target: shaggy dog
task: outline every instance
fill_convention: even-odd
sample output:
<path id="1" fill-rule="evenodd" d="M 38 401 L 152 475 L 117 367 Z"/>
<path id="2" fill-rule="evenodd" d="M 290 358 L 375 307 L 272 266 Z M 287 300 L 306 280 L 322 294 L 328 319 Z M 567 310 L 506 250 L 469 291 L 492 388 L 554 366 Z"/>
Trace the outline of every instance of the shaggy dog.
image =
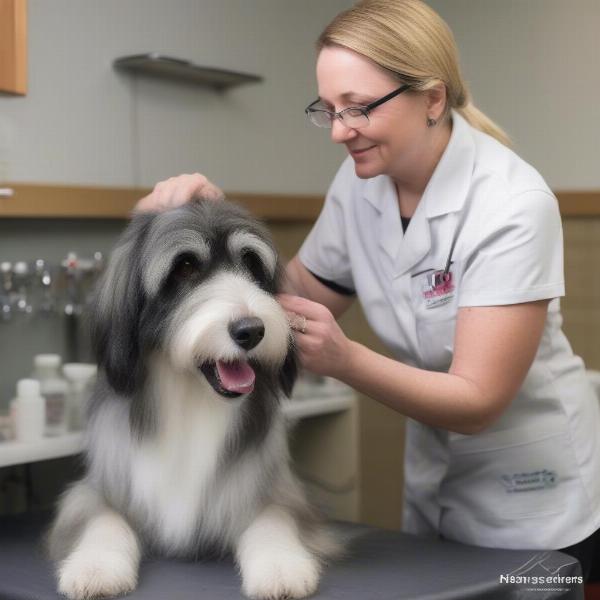
<path id="1" fill-rule="evenodd" d="M 279 406 L 282 394 L 290 395 L 297 369 L 288 318 L 274 297 L 280 286 L 281 270 L 268 231 L 241 208 L 224 201 L 197 200 L 169 212 L 136 214 L 121 237 L 99 286 L 92 322 L 92 337 L 100 374 L 89 404 L 86 437 L 86 474 L 63 495 L 48 540 L 51 556 L 57 563 L 58 591 L 72 599 L 123 595 L 136 587 L 139 562 L 144 553 L 182 557 L 233 554 L 241 572 L 243 593 L 252 598 L 304 597 L 316 591 L 323 560 L 335 551 L 335 542 L 319 524 L 289 466 L 285 422 Z"/>

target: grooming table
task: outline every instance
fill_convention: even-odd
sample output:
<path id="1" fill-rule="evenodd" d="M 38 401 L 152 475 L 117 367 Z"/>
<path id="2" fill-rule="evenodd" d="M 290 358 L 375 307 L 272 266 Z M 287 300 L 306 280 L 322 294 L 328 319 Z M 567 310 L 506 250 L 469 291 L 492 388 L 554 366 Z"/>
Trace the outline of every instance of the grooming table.
<path id="1" fill-rule="evenodd" d="M 401 533 L 356 525 L 341 523 L 337 527 L 348 542 L 348 557 L 325 570 L 318 593 L 312 597 L 316 600 L 393 600 L 408 599 L 431 600 L 519 600 L 530 598 L 537 600 L 560 599 L 583 600 L 583 585 L 576 583 L 556 583 L 540 585 L 500 582 L 501 575 L 574 577 L 582 574 L 577 560 L 558 552 L 518 551 L 486 549 L 435 539 L 417 537 Z M 40 546 L 40 534 L 49 521 L 49 514 L 31 514 L 15 517 L 1 517 L 0 522 L 0 600 L 65 600 L 55 592 L 52 566 L 43 556 Z M 152 559 L 143 562 L 140 569 L 139 588 L 125 598 L 135 600 L 241 600 L 240 579 L 231 560 L 194 562 L 178 560 Z"/>

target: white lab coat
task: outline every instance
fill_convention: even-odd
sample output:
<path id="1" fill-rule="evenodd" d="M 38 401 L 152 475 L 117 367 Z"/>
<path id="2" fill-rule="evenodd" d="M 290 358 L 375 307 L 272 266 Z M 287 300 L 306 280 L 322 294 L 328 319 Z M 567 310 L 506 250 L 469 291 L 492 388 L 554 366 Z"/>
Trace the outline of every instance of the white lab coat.
<path id="1" fill-rule="evenodd" d="M 322 212 L 298 254 L 303 264 L 317 275 L 356 290 L 369 323 L 399 361 L 429 370 L 448 371 L 452 360 L 455 325 L 458 307 L 512 304 L 552 298 L 540 346 L 525 381 L 507 411 L 490 427 L 477 435 L 461 435 L 408 420 L 405 459 L 404 529 L 412 533 L 437 534 L 466 543 L 492 547 L 553 549 L 577 543 L 600 527 L 600 419 L 598 402 L 585 376 L 583 361 L 574 355 L 561 329 L 559 297 L 564 295 L 562 228 L 556 199 L 537 171 L 496 140 L 473 128 L 455 111 L 451 138 L 404 235 L 402 231 L 396 195 L 391 178 L 382 175 L 364 181 L 356 177 L 351 156 L 342 164 L 331 186 Z M 432 297 L 431 273 L 445 268 L 454 238 L 450 287 Z"/>

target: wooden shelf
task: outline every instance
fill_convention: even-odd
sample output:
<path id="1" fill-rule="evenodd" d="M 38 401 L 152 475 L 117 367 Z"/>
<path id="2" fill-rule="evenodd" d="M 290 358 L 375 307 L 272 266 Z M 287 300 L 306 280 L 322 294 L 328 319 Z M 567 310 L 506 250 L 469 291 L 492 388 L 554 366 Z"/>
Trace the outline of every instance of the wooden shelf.
<path id="1" fill-rule="evenodd" d="M 558 200 L 561 214 L 564 217 L 595 217 L 600 216 L 600 190 L 590 190 L 588 191 L 561 191 L 555 192 Z"/>
<path id="2" fill-rule="evenodd" d="M 136 202 L 151 191 L 149 188 L 120 188 L 85 186 L 30 184 L 23 183 L 0 183 L 0 218 L 58 218 L 127 219 Z M 227 198 L 244 206 L 257 217 L 276 222 L 313 222 L 318 216 L 323 205 L 324 197 L 317 195 L 293 195 L 226 192 Z M 556 191 L 561 213 L 564 218 L 575 217 L 600 217 L 600 189 L 587 191 Z"/>
<path id="3" fill-rule="evenodd" d="M 261 82 L 263 78 L 257 75 L 210 67 L 201 66 L 189 61 L 153 53 L 147 53 L 118 58 L 113 63 L 115 68 L 150 76 L 193 83 L 212 87 L 218 90 L 223 90 L 240 84 Z"/>
<path id="4" fill-rule="evenodd" d="M 80 218 L 127 219 L 138 200 L 150 192 L 150 188 L 120 188 L 14 183 L 0 183 L 0 217 L 17 218 Z M 227 198 L 244 206 L 256 216 L 271 221 L 314 221 L 320 212 L 324 197 L 305 195 L 254 194 L 227 192 Z"/>
<path id="5" fill-rule="evenodd" d="M 5 183 L 0 185 L 0 217 L 27 218 L 127 218 L 135 203 L 149 191 L 135 188 L 117 188 L 30 184 L 17 184 Z"/>

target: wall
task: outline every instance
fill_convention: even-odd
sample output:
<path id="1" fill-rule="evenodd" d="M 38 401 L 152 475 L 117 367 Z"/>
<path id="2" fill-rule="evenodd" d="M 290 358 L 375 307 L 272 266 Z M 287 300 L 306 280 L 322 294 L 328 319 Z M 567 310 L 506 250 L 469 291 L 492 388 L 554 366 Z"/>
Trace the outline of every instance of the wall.
<path id="1" fill-rule="evenodd" d="M 344 152 L 326 141 L 327 133 L 313 130 L 304 122 L 303 107 L 316 96 L 313 43 L 321 28 L 337 11 L 352 4 L 351 0 L 308 0 L 178 0 L 168 3 L 157 0 L 79 0 L 29 0 L 29 95 L 24 98 L 0 96 L 0 180 L 84 183 L 108 185 L 152 185 L 156 180 L 181 172 L 203 170 L 228 190 L 297 193 L 322 193 Z M 478 104 L 510 132 L 521 154 L 539 169 L 554 188 L 588 189 L 600 187 L 600 170 L 592 165 L 600 147 L 600 105 L 592 100 L 600 93 L 600 81 L 593 75 L 600 49 L 596 33 L 600 10 L 598 0 L 430 0 L 430 4 L 447 20 L 456 35 L 465 74 Z M 152 50 L 190 59 L 198 63 L 262 74 L 265 82 L 238 87 L 220 96 L 209 89 L 138 78 L 114 71 L 111 65 L 115 57 Z"/>
<path id="2" fill-rule="evenodd" d="M 516 151 L 540 171 L 553 189 L 600 189 L 600 170 L 597 165 L 600 148 L 600 104 L 596 100 L 600 94 L 600 80 L 596 76 L 600 54 L 600 38 L 597 33 L 600 22 L 600 3 L 596 0 L 501 0 L 430 0 L 429 4 L 442 15 L 454 32 L 460 51 L 464 74 L 470 84 L 476 104 L 508 131 L 514 140 Z"/>
<path id="3" fill-rule="evenodd" d="M 306 124 L 303 109 L 317 95 L 314 79 L 314 42 L 325 23 L 338 11 L 351 4 L 349 0 L 297 2 L 293 0 L 177 0 L 171 3 L 160 0 L 79 0 L 29 0 L 29 94 L 24 98 L 0 97 L 0 179 L 27 182 L 62 182 L 113 185 L 149 185 L 176 173 L 201 170 L 229 190 L 321 193 L 343 155 L 341 149 L 323 144 L 318 160 L 313 153 L 319 133 Z M 221 94 L 207 88 L 141 78 L 114 71 L 111 63 L 116 57 L 152 51 L 190 60 L 202 65 L 260 74 L 265 82 L 242 86 Z"/>

